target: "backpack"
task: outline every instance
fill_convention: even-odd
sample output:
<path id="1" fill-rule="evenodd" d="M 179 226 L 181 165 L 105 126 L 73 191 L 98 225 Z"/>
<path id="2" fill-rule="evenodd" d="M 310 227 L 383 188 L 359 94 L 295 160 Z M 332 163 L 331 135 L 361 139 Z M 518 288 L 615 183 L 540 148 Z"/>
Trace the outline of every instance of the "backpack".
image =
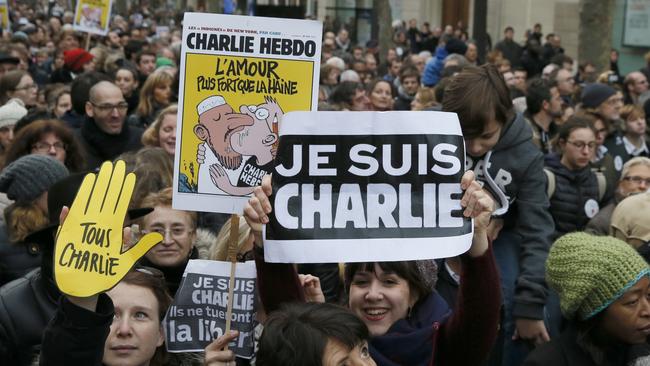
<path id="1" fill-rule="evenodd" d="M 598 201 L 601 202 L 606 193 L 607 183 L 605 175 L 599 171 L 593 171 L 596 176 L 598 184 Z M 547 195 L 549 199 L 553 196 L 556 188 L 556 178 L 554 173 L 546 168 L 543 168 L 545 175 L 546 173 L 548 183 L 547 186 Z"/>

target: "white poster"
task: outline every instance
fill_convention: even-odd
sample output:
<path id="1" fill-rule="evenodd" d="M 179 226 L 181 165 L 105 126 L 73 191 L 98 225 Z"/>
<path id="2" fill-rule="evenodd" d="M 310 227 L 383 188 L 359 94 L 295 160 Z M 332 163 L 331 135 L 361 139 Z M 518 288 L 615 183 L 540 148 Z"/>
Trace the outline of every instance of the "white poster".
<path id="1" fill-rule="evenodd" d="M 185 13 L 180 71 L 179 105 L 174 175 L 174 188 L 173 205 L 175 209 L 241 214 L 245 203 L 255 187 L 259 185 L 263 176 L 271 172 L 278 142 L 278 132 L 284 113 L 291 111 L 309 111 L 317 108 L 322 28 L 322 24 L 314 21 L 196 13 Z"/>
<path id="2" fill-rule="evenodd" d="M 455 256 L 469 250 L 472 238 L 472 220 L 463 217 L 460 202 L 462 195 L 460 180 L 465 171 L 465 150 L 463 137 L 456 113 L 420 112 L 294 112 L 286 114 L 279 133 L 281 137 L 272 178 L 273 192 L 271 199 L 273 210 L 264 232 L 265 260 L 271 262 L 310 263 L 413 260 Z"/>
<path id="3" fill-rule="evenodd" d="M 625 4 L 624 31 L 624 38 L 623 43 L 625 46 L 650 47 L 650 0 L 627 0 Z"/>

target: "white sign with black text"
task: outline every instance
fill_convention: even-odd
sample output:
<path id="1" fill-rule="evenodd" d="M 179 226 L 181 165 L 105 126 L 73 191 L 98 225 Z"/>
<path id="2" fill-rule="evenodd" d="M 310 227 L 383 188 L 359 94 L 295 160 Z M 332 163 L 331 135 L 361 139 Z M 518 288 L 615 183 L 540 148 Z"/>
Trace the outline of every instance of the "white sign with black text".
<path id="1" fill-rule="evenodd" d="M 451 112 L 287 112 L 280 128 L 280 140 L 272 179 L 273 193 L 271 200 L 273 211 L 264 230 L 265 260 L 270 262 L 311 263 L 414 260 L 455 256 L 470 249 L 472 234 L 472 220 L 462 216 L 460 201 L 462 194 L 460 183 L 464 171 L 465 151 L 464 142 L 457 116 Z"/>

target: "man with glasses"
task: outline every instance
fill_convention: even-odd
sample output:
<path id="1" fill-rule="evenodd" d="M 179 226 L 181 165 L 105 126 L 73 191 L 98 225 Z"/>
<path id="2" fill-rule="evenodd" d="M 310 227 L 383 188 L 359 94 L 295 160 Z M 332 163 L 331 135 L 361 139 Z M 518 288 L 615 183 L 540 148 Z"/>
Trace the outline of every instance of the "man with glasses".
<path id="1" fill-rule="evenodd" d="M 647 192 L 650 187 L 650 159 L 646 157 L 635 157 L 626 162 L 623 167 L 621 177 L 618 183 L 614 198 L 612 202 L 601 209 L 597 215 L 590 220 L 585 231 L 598 235 L 608 235 L 614 210 L 621 201 L 631 195 Z"/>
<path id="2" fill-rule="evenodd" d="M 136 150 L 142 147 L 141 140 L 143 130 L 139 128 L 125 124 L 128 105 L 119 87 L 108 81 L 101 81 L 90 88 L 89 99 L 85 105 L 85 111 L 86 117 L 80 129 L 76 131 L 78 137 L 85 149 L 87 165 L 87 169 L 94 169 L 100 166 L 103 161 L 115 159 L 119 155 L 125 152 Z"/>

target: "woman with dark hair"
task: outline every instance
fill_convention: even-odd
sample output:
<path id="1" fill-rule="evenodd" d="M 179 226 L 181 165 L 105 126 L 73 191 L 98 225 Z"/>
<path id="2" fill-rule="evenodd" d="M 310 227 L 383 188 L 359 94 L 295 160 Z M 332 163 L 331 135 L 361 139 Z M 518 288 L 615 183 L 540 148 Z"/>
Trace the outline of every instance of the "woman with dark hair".
<path id="1" fill-rule="evenodd" d="M 391 85 L 388 81 L 381 79 L 377 79 L 368 84 L 367 91 L 368 97 L 370 101 L 370 110 L 377 111 L 387 111 L 393 109 L 395 94 L 393 89 Z"/>
<path id="2" fill-rule="evenodd" d="M 131 271 L 113 288 L 105 293 L 84 298 L 65 296 L 61 298 L 56 314 L 44 332 L 40 361 L 42 365 L 61 365 L 65 364 L 114 366 L 121 365 L 140 365 L 159 366 L 166 365 L 168 356 L 164 346 L 164 335 L 162 321 L 172 300 L 167 290 L 163 274 L 154 268 L 144 267 L 137 267 Z"/>
<path id="3" fill-rule="evenodd" d="M 9 99 L 14 98 L 20 99 L 27 108 L 36 106 L 38 93 L 38 86 L 30 75 L 26 71 L 18 70 L 14 70 L 6 73 L 0 77 L 0 104 L 5 104 Z"/>
<path id="4" fill-rule="evenodd" d="M 593 172 L 589 165 L 597 149 L 596 131 L 588 118 L 574 116 L 561 126 L 553 144 L 556 152 L 545 156 L 545 168 L 549 183 L 548 193 L 550 202 L 550 212 L 555 222 L 555 238 L 567 233 L 584 230 L 590 219 L 594 217 L 606 202 L 605 193 L 607 189 L 604 175 Z"/>
<path id="5" fill-rule="evenodd" d="M 64 122 L 57 120 L 37 120 L 18 130 L 8 151 L 5 158 L 5 166 L 23 156 L 31 154 L 49 155 L 62 163 L 72 172 L 78 172 L 84 169 L 85 163 L 82 148 L 75 138 L 72 131 Z"/>
<path id="6" fill-rule="evenodd" d="M 157 70 L 148 76 L 140 91 L 139 103 L 135 113 L 128 118 L 128 123 L 137 127 L 146 128 L 152 123 L 162 109 L 171 104 L 172 94 L 171 87 L 174 81 L 174 77 L 169 73 L 163 70 Z"/>
<path id="7" fill-rule="evenodd" d="M 362 84 L 357 82 L 345 81 L 338 84 L 330 96 L 329 99 L 332 104 L 338 107 L 339 110 L 348 111 L 365 111 L 369 110 L 369 99 Z"/>
<path id="8" fill-rule="evenodd" d="M 139 95 L 138 91 L 139 83 L 139 77 L 136 69 L 128 65 L 122 65 L 115 71 L 114 78 L 114 82 L 120 89 L 129 106 L 127 113 L 130 115 L 135 112 L 139 102 Z"/>
<path id="9" fill-rule="evenodd" d="M 584 233 L 572 233 L 559 238 L 551 247 L 546 264 L 546 278 L 549 285 L 559 294 L 561 311 L 568 323 L 562 334 L 549 343 L 535 349 L 526 360 L 525 366 L 551 365 L 558 366 L 590 366 L 647 364 L 643 362 L 635 363 L 636 356 L 632 349 L 636 346 L 646 347 L 650 331 L 650 270 L 644 259 L 628 244 L 618 239 L 605 236 L 595 236 Z"/>
<path id="10" fill-rule="evenodd" d="M 461 257 L 462 269 L 457 305 L 452 312 L 438 293 L 433 290 L 436 276 L 433 261 L 384 262 L 348 264 L 345 272 L 348 306 L 352 312 L 365 323 L 371 336 L 369 349 L 373 359 L 379 365 L 429 365 L 435 363 L 450 365 L 478 365 L 484 361 L 496 338 L 500 304 L 500 296 L 498 274 L 487 236 L 487 229 L 495 202 L 483 191 L 471 172 L 465 172 L 460 185 L 465 192 L 461 200 L 464 216 L 474 218 L 474 233 L 471 249 Z M 261 187 L 257 187 L 244 208 L 244 215 L 251 229 L 256 247 L 255 254 L 261 300 L 268 314 L 276 310 L 281 302 L 304 301 L 301 284 L 292 265 L 270 264 L 263 261 L 262 223 L 268 223 L 268 215 L 272 210 L 269 198 L 272 192 L 270 176 L 265 176 Z"/>
<path id="11" fill-rule="evenodd" d="M 285 304 L 280 310 L 270 315 L 264 325 L 264 329 L 260 339 L 259 350 L 256 356 L 256 365 L 265 366 L 283 365 L 288 366 L 314 365 L 333 366 L 345 365 L 356 366 L 377 366 L 371 357 L 368 343 L 370 335 L 364 323 L 347 309 L 336 305 L 324 303 L 311 303 L 297 304 Z M 239 335 L 234 330 L 231 335 L 221 336 L 205 349 L 205 366 L 222 366 L 235 360 L 234 353 L 222 349 Z"/>

